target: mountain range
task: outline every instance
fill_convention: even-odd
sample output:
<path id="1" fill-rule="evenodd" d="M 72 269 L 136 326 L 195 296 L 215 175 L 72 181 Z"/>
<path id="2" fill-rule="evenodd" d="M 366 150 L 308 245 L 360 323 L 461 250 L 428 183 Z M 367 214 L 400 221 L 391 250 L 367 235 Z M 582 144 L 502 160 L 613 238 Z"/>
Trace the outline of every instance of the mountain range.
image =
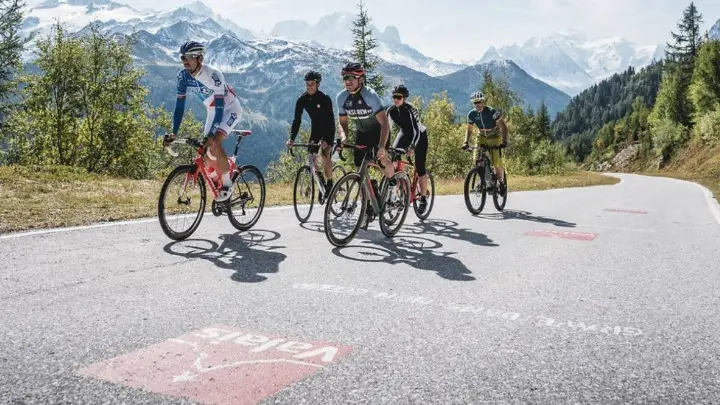
<path id="1" fill-rule="evenodd" d="M 174 101 L 175 74 L 181 67 L 177 52 L 180 44 L 189 39 L 204 41 L 208 47 L 206 62 L 224 72 L 229 82 L 235 87 L 245 112 L 240 126 L 248 127 L 261 136 L 248 138 L 244 149 L 269 148 L 270 154 L 252 154 L 256 158 L 262 155 L 262 161 L 253 162 L 262 167 L 276 158 L 287 133 L 295 100 L 304 90 L 302 74 L 309 69 L 319 70 L 325 78 L 320 88 L 333 98 L 342 89 L 338 71 L 344 63 L 352 58 L 349 48 L 352 15 L 345 13 L 330 14 L 312 25 L 302 21 L 286 21 L 276 24 L 269 37 L 257 34 L 217 14 L 201 1 L 164 11 L 139 10 L 110 0 L 49 0 L 29 10 L 23 25 L 23 32 L 46 35 L 57 18 L 70 32 L 84 32 L 92 21 L 110 33 L 135 36 L 137 40 L 132 57 L 147 73 L 142 80 L 151 90 L 151 103 L 172 109 Z M 390 86 L 403 82 L 411 89 L 412 94 L 428 98 L 434 93 L 445 91 L 455 103 L 460 117 L 471 107 L 467 96 L 482 85 L 482 72 L 487 68 L 495 77 L 504 75 L 509 79 L 510 87 L 521 94 L 526 104 L 536 108 L 544 99 L 552 115 L 562 110 L 570 100 L 569 95 L 529 74 L 526 67 L 531 59 L 514 59 L 483 56 L 481 63 L 470 65 L 448 63 L 429 58 L 401 41 L 398 30 L 390 25 L 383 30 L 375 29 L 375 36 L 380 42 L 378 53 L 381 59 L 378 69 Z M 203 106 L 192 101 L 188 105 L 199 119 L 204 119 Z M 26 62 L 32 62 L 32 47 L 24 53 Z"/>

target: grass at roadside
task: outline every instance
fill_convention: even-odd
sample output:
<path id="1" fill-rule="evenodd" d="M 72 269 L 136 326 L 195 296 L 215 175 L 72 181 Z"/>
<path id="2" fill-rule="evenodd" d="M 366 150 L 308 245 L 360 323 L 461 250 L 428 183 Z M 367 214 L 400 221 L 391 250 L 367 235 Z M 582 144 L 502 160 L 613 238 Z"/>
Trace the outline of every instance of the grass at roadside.
<path id="1" fill-rule="evenodd" d="M 3 201 L 0 205 L 0 233 L 4 233 L 39 228 L 75 226 L 108 221 L 114 221 L 157 216 L 157 200 L 163 180 L 136 180 L 112 178 L 98 175 L 89 175 L 78 169 L 63 167 L 53 167 L 40 169 L 14 166 L 0 168 L 0 195 Z M 510 176 L 510 191 L 518 191 L 616 184 L 617 179 L 596 173 L 577 172 L 560 176 Z M 292 204 L 292 184 L 267 184 L 266 206 Z M 463 178 L 457 179 L 436 179 L 436 195 L 463 194 Z"/>

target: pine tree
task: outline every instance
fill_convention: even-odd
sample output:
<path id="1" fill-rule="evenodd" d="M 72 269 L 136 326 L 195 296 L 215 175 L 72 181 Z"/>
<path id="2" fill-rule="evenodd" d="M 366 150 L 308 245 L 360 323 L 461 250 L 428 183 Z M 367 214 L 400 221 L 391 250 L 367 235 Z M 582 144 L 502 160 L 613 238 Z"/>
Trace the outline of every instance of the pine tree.
<path id="1" fill-rule="evenodd" d="M 7 103 L 14 93 L 17 88 L 14 78 L 20 66 L 20 56 L 27 40 L 20 37 L 19 32 L 23 19 L 23 9 L 25 5 L 24 1 L 20 0 L 0 0 L 0 62 L 0 103 L 0 128 L 4 121 L 3 117 L 10 106 Z"/>
<path id="2" fill-rule="evenodd" d="M 552 139 L 550 118 L 548 109 L 543 99 L 534 120 L 535 120 L 535 135 L 541 140 L 550 140 Z"/>
<path id="3" fill-rule="evenodd" d="M 372 54 L 372 50 L 378 47 L 378 43 L 372 34 L 371 24 L 372 20 L 368 15 L 362 1 L 358 5 L 359 10 L 358 19 L 353 22 L 352 35 L 353 33 L 353 45 L 354 49 L 353 54 L 357 62 L 361 63 L 366 71 L 367 81 L 368 86 L 374 89 L 381 98 L 384 95 L 386 87 L 384 84 L 382 75 L 374 73 L 378 63 L 377 57 Z"/>
<path id="4" fill-rule="evenodd" d="M 703 21 L 702 16 L 697 9 L 693 1 L 684 11 L 682 19 L 678 23 L 678 33 L 670 31 L 674 41 L 674 44 L 667 43 L 666 55 L 668 60 L 681 64 L 685 70 L 691 69 L 691 65 L 689 65 L 697 54 L 701 41 L 700 25 Z"/>

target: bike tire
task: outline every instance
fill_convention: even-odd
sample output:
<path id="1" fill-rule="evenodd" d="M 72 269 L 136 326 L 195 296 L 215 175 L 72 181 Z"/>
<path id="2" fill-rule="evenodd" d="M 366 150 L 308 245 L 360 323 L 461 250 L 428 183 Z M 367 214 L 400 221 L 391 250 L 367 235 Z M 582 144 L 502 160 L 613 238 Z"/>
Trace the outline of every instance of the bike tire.
<path id="1" fill-rule="evenodd" d="M 497 211 L 502 212 L 506 206 L 508 194 L 507 187 L 507 179 L 508 179 L 506 170 L 502 169 L 504 170 L 504 176 L 505 191 L 505 195 L 502 199 L 502 203 L 499 202 L 499 193 L 497 189 L 493 195 L 493 201 L 494 205 L 497 210 Z"/>
<path id="2" fill-rule="evenodd" d="M 232 208 L 228 209 L 228 216 L 231 223 L 236 229 L 243 231 L 249 230 L 257 223 L 263 212 L 266 194 L 266 189 L 264 179 L 259 169 L 253 165 L 245 165 L 238 168 L 238 170 L 233 179 L 233 188 L 239 178 L 241 178 L 240 174 L 247 172 L 253 173 L 257 176 L 260 187 L 260 200 L 257 212 L 253 218 L 247 223 L 241 223 L 232 215 Z"/>
<path id="3" fill-rule="evenodd" d="M 196 218 L 188 230 L 181 232 L 177 232 L 171 229 L 167 222 L 164 210 L 165 206 L 164 199 L 171 181 L 178 175 L 183 173 L 190 174 L 194 173 L 196 169 L 195 165 L 182 165 L 175 168 L 168 176 L 164 182 L 159 195 L 158 204 L 158 216 L 161 227 L 166 236 L 174 240 L 179 241 L 186 239 L 196 231 L 203 217 L 206 205 L 206 188 L 204 178 L 198 175 L 198 185 L 200 189 L 200 209 Z"/>
<path id="4" fill-rule="evenodd" d="M 483 209 L 486 202 L 487 192 L 484 186 L 484 182 L 483 175 L 481 167 L 472 167 L 466 176 L 464 184 L 464 197 L 466 206 L 468 210 L 471 214 L 476 215 L 480 213 Z M 483 185 L 482 188 L 481 198 L 481 202 L 478 208 L 474 208 L 470 199 L 470 193 L 471 181 L 476 175 L 478 179 Z"/>
<path id="5" fill-rule="evenodd" d="M 428 218 L 433 207 L 435 197 L 434 178 L 431 172 L 427 170 L 428 179 L 428 183 L 430 190 L 430 195 L 427 204 L 426 208 L 423 214 L 419 214 L 418 211 L 419 200 L 417 198 L 413 200 L 413 206 L 415 214 L 420 220 L 424 220 Z M 418 194 L 419 192 L 419 184 L 418 185 Z M 419 178 L 417 182 L 419 183 Z"/>
<path id="6" fill-rule="evenodd" d="M 328 203 L 325 205 L 324 216 L 324 231 L 327 239 L 333 246 L 340 247 L 347 245 L 355 236 L 359 230 L 363 219 L 365 217 L 368 203 L 366 194 L 364 188 L 362 187 L 360 174 L 355 172 L 350 172 L 336 182 L 330 192 L 328 197 L 328 201 L 334 201 L 336 193 L 340 190 L 342 184 L 349 183 L 344 187 L 347 192 L 346 200 L 349 196 L 353 185 L 356 184 L 360 191 L 360 214 L 357 221 L 349 235 L 342 239 L 335 236 L 332 232 L 332 228 L 330 222 L 330 216 L 337 217 L 332 208 L 332 204 Z"/>
<path id="7" fill-rule="evenodd" d="M 301 223 L 305 223 L 310 217 L 312 213 L 313 208 L 315 199 L 315 181 L 312 175 L 312 170 L 309 165 L 304 165 L 298 169 L 296 174 L 293 192 L 293 204 L 295 213 L 297 218 Z M 307 215 L 303 216 L 300 214 L 298 206 L 298 193 L 303 190 L 299 190 L 299 186 L 302 186 L 300 182 L 301 178 L 303 174 L 307 175 L 310 181 L 310 206 Z"/>
<path id="8" fill-rule="evenodd" d="M 411 184 L 408 175 L 404 172 L 396 172 L 394 176 L 397 185 L 405 189 L 404 206 L 401 217 L 393 222 L 387 223 L 383 217 L 384 212 L 382 212 L 378 215 L 380 224 L 381 232 L 387 237 L 393 237 L 399 232 L 407 216 L 410 206 L 410 202 Z M 397 228 L 392 229 L 390 225 L 395 225 Z"/>

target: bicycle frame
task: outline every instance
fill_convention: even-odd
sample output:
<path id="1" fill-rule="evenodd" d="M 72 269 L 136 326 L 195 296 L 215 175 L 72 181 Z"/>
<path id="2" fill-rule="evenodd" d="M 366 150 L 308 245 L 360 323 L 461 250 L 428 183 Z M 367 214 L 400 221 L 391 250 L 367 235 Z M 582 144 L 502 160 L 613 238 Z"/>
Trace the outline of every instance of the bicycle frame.
<path id="1" fill-rule="evenodd" d="M 340 153 L 340 157 L 344 160 L 342 156 L 342 148 L 348 147 L 352 149 L 357 149 L 366 150 L 362 162 L 358 171 L 361 177 L 361 184 L 376 215 L 379 215 L 385 207 L 385 194 L 387 182 L 383 182 L 380 192 L 383 197 L 380 203 L 372 187 L 371 179 L 368 173 L 368 167 L 375 167 L 383 171 L 383 168 L 372 159 L 368 159 L 369 151 L 367 150 L 369 146 L 363 145 L 343 144 L 345 145 L 341 145 Z"/>
<path id="2" fill-rule="evenodd" d="M 405 165 L 409 165 L 413 167 L 413 176 L 411 180 L 410 199 L 410 203 L 413 203 L 416 199 L 416 193 L 419 186 L 418 182 L 420 177 L 417 175 L 417 171 L 412 160 L 409 156 L 406 161 L 402 159 L 401 155 L 407 153 L 407 150 L 399 148 L 391 148 L 388 150 L 398 156 L 397 160 L 394 156 L 392 160 L 396 172 L 397 171 L 405 171 Z"/>
<path id="3" fill-rule="evenodd" d="M 193 161 L 196 169 L 192 174 L 188 174 L 184 186 L 186 186 L 192 175 L 192 182 L 197 182 L 198 174 L 202 175 L 206 182 L 209 186 L 214 198 L 218 197 L 220 188 L 215 182 L 222 181 L 220 173 L 218 173 L 216 181 L 211 180 L 209 171 L 209 167 L 205 162 L 205 154 L 207 154 L 209 159 L 213 160 L 217 160 L 206 147 L 207 137 L 201 141 L 190 138 L 181 138 L 173 141 L 173 143 L 185 144 L 193 147 L 197 149 L 197 153 Z M 250 130 L 232 130 L 231 134 L 238 133 L 238 138 L 232 155 L 228 156 L 229 172 L 234 173 L 239 170 L 236 162 L 239 145 L 242 139 L 252 133 Z M 172 150 L 169 145 L 166 148 L 168 153 L 173 157 L 177 157 L 178 153 Z"/>
<path id="4" fill-rule="evenodd" d="M 312 176 L 319 190 L 322 194 L 324 196 L 326 192 L 325 188 L 325 184 L 322 183 L 320 178 L 317 174 L 318 169 L 317 160 L 318 152 L 312 152 L 317 146 L 318 149 L 322 146 L 318 143 L 305 143 L 303 144 L 295 144 L 289 149 L 290 153 L 293 157 L 295 156 L 292 150 L 293 147 L 306 147 L 308 150 L 308 166 L 311 168 Z"/>

